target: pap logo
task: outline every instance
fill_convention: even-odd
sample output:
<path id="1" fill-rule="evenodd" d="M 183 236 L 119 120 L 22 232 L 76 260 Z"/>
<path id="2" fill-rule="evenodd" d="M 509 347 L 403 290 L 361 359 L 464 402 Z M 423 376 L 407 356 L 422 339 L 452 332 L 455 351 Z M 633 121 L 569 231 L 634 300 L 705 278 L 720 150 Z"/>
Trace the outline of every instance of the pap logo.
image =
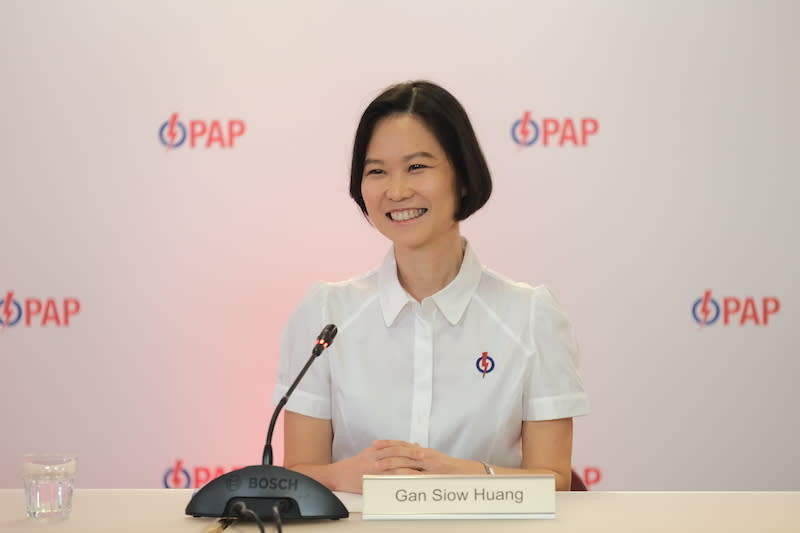
<path id="1" fill-rule="evenodd" d="M 601 468 L 592 466 L 582 468 L 580 475 L 578 469 L 575 470 L 575 474 L 579 476 L 589 490 L 595 485 L 601 482 L 603 478 L 603 472 Z"/>
<path id="2" fill-rule="evenodd" d="M 521 148 L 530 147 L 540 141 L 541 146 L 546 147 L 553 145 L 561 147 L 569 144 L 575 147 L 587 146 L 590 136 L 595 135 L 599 130 L 599 121 L 594 118 L 582 118 L 578 119 L 568 118 L 543 118 L 540 122 L 534 119 L 531 111 L 524 111 L 521 118 L 512 123 L 511 133 L 512 141 Z"/>
<path id="3" fill-rule="evenodd" d="M 76 298 L 65 298 L 61 299 L 49 298 L 45 299 L 35 298 L 27 298 L 21 299 L 15 296 L 14 290 L 9 290 L 0 301 L 0 331 L 17 325 L 21 323 L 30 328 L 35 324 L 44 327 L 51 325 L 58 327 L 68 327 L 72 318 L 80 312 L 81 308 L 80 301 Z"/>
<path id="4" fill-rule="evenodd" d="M 177 112 L 172 114 L 170 118 L 161 125 L 158 132 L 160 142 L 165 146 L 168 151 L 176 149 L 184 145 L 187 141 L 190 148 L 201 146 L 208 148 L 215 146 L 222 148 L 233 148 L 237 138 L 242 136 L 246 131 L 246 122 L 240 119 L 232 119 L 225 121 L 192 119 L 188 121 L 188 126 L 180 120 Z"/>
<path id="5" fill-rule="evenodd" d="M 475 363 L 477 370 L 481 373 L 483 378 L 485 378 L 487 373 L 489 373 L 493 371 L 495 367 L 495 362 L 493 358 L 488 355 L 488 352 L 483 352 L 477 359 Z"/>
<path id="6" fill-rule="evenodd" d="M 736 297 L 723 297 L 721 303 L 713 297 L 711 290 L 706 290 L 703 296 L 694 301 L 691 310 L 692 318 L 699 324 L 701 328 L 715 324 L 722 317 L 722 324 L 726 326 L 738 321 L 738 325 L 743 326 L 749 323 L 758 326 L 762 325 L 767 326 L 771 316 L 779 312 L 781 308 L 781 301 L 776 297 L 766 297 L 758 299 L 751 297 L 740 298 Z"/>
<path id="7" fill-rule="evenodd" d="M 241 468 L 235 467 L 228 470 L 220 466 L 215 467 L 197 466 L 190 470 L 184 466 L 184 460 L 178 459 L 173 466 L 166 470 L 163 476 L 163 486 L 166 488 L 199 488 L 211 480 L 221 476 L 227 472 Z M 242 483 L 237 475 L 228 480 L 228 485 Z"/>

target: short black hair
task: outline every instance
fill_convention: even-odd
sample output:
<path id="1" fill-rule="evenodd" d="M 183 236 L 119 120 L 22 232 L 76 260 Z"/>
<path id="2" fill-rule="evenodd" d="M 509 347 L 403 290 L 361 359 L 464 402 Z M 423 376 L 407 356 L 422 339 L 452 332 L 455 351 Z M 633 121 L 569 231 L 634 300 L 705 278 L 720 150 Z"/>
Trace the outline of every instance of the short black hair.
<path id="1" fill-rule="evenodd" d="M 454 168 L 457 191 L 464 191 L 454 217 L 456 221 L 464 220 L 484 205 L 491 195 L 492 181 L 488 167 L 466 111 L 454 96 L 443 88 L 429 81 L 419 80 L 397 84 L 388 88 L 372 101 L 363 113 L 356 132 L 351 167 L 350 194 L 366 217 L 367 212 L 361 190 L 366 152 L 376 124 L 385 117 L 396 114 L 410 114 L 422 120 L 439 142 Z"/>

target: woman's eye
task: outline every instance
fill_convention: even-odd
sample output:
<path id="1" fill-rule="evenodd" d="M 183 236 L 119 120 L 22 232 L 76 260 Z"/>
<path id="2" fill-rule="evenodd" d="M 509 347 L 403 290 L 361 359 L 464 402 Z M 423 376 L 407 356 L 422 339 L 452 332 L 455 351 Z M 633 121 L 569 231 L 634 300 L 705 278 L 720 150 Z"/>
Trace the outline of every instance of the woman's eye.
<path id="1" fill-rule="evenodd" d="M 409 166 L 409 170 L 411 171 L 418 170 L 425 168 L 427 168 L 427 166 L 422 164 L 413 164 Z"/>
<path id="2" fill-rule="evenodd" d="M 384 170 L 380 169 L 371 169 L 366 172 L 367 175 L 375 175 L 382 174 Z"/>

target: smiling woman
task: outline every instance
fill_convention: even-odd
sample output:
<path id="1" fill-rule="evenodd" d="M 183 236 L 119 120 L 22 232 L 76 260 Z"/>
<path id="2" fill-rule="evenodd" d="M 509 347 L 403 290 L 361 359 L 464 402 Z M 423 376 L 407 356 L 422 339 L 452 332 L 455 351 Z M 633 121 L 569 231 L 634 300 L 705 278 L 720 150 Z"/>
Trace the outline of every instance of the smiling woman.
<path id="1" fill-rule="evenodd" d="M 461 247 L 459 225 L 455 218 L 458 202 L 457 186 L 453 167 L 443 149 L 421 119 L 409 114 L 387 116 L 377 123 L 368 147 L 361 188 L 361 193 L 368 217 L 376 228 L 395 244 L 395 256 L 450 258 L 446 270 L 441 272 L 441 280 L 435 283 L 439 285 L 454 278 L 461 263 Z M 398 265 L 415 265 L 415 261 L 398 260 Z M 410 293 L 419 301 L 430 294 Z M 401 281 L 409 289 L 416 288 L 413 283 L 405 284 Z M 400 272 L 401 279 L 409 273 Z"/>
<path id="2" fill-rule="evenodd" d="M 548 289 L 514 282 L 484 267 L 460 232 L 459 223 L 485 204 L 492 192 L 491 176 L 465 110 L 449 92 L 431 82 L 419 81 L 390 86 L 366 108 L 356 131 L 349 192 L 367 218 L 393 245 L 380 268 L 345 282 L 315 284 L 288 322 L 282 335 L 280 368 L 273 400 L 277 403 L 305 361 L 308 341 L 324 323 L 337 323 L 340 335 L 325 357 L 312 367 L 287 405 L 285 419 L 285 466 L 315 478 L 333 490 L 361 492 L 363 474 L 484 474 L 553 473 L 559 490 L 568 490 L 571 477 L 572 417 L 588 413 L 586 396 L 577 373 L 577 347 L 572 328 Z"/>

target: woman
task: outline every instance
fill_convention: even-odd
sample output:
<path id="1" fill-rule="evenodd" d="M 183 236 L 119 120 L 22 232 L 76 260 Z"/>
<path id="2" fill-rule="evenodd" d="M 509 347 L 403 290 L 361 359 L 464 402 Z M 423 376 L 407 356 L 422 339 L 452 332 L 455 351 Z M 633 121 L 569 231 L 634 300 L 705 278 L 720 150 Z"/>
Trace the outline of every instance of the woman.
<path id="1" fill-rule="evenodd" d="M 325 323 L 336 323 L 340 334 L 327 353 L 316 361 L 289 401 L 285 413 L 285 466 L 314 478 L 333 490 L 361 493 L 363 474 L 554 474 L 558 490 L 569 490 L 571 471 L 572 417 L 587 413 L 586 397 L 576 370 L 577 348 L 571 328 L 548 289 L 513 282 L 483 267 L 459 230 L 459 223 L 485 204 L 492 190 L 489 171 L 467 115 L 456 99 L 443 88 L 422 80 L 389 87 L 366 108 L 357 130 L 353 152 L 350 193 L 374 227 L 394 244 L 379 269 L 344 282 L 315 284 L 289 321 L 282 335 L 280 370 L 274 398 L 277 403 L 307 359 L 311 341 Z"/>

